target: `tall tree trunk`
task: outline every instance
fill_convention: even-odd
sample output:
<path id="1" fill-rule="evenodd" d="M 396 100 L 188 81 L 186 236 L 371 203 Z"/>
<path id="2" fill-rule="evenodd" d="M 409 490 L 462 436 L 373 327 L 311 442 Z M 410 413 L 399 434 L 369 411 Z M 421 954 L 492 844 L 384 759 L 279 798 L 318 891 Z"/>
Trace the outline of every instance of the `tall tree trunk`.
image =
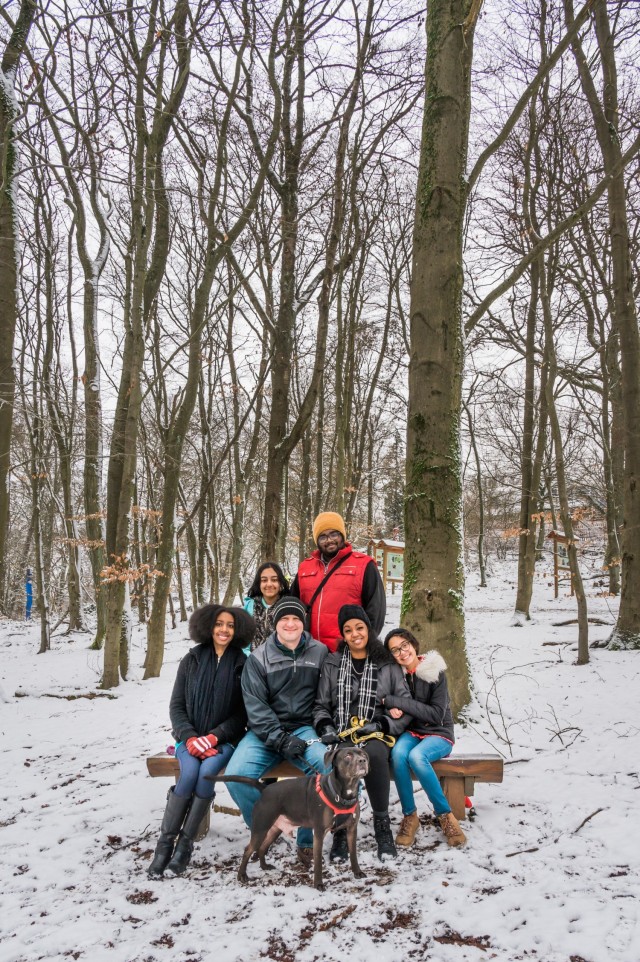
<path id="1" fill-rule="evenodd" d="M 37 221 L 44 239 L 44 249 L 42 253 L 44 265 L 45 328 L 46 332 L 42 374 L 42 386 L 59 458 L 61 487 L 63 496 L 63 517 L 68 555 L 67 584 L 69 610 L 68 631 L 84 630 L 84 619 L 81 600 L 81 578 L 78 535 L 76 527 L 72 488 L 73 480 L 73 436 L 59 400 L 58 381 L 58 359 L 54 357 L 59 341 L 56 332 L 55 304 L 56 294 L 54 287 L 55 269 L 54 253 L 55 245 L 52 220 L 48 200 L 44 195 L 46 189 L 41 181 L 42 196 L 37 215 Z"/>
<path id="2" fill-rule="evenodd" d="M 633 291 L 625 176 L 622 168 L 610 181 L 607 192 L 613 282 L 614 326 L 619 337 L 621 361 L 621 389 L 624 437 L 624 463 L 622 549 L 622 573 L 620 603 L 618 619 L 609 641 L 610 649 L 640 649 L 640 335 Z M 606 0 L 595 0 L 593 13 L 603 75 L 602 102 L 599 97 L 580 40 L 574 40 L 572 46 L 582 87 L 590 107 L 603 160 L 605 174 L 609 174 L 621 167 L 623 152 L 619 133 L 618 88 L 614 41 L 608 17 Z M 567 24 L 573 21 L 573 0 L 564 0 Z"/>
<path id="3" fill-rule="evenodd" d="M 269 454 L 265 492 L 264 530 L 261 549 L 263 557 L 283 558 L 286 532 L 282 530 L 283 495 L 287 486 L 286 471 L 290 456 L 310 423 L 322 384 L 329 319 L 335 276 L 352 261 L 353 249 L 346 254 L 341 265 L 338 261 L 339 244 L 344 224 L 349 175 L 357 177 L 357 171 L 348 168 L 347 159 L 350 127 L 361 92 L 363 74 L 369 57 L 374 9 L 373 1 L 369 0 L 359 39 L 357 60 L 340 120 L 331 194 L 332 212 L 325 242 L 324 268 L 321 273 L 314 361 L 308 388 L 294 423 L 289 428 L 291 350 L 296 313 L 295 309 L 300 165 L 305 134 L 304 91 L 306 11 L 304 1 L 298 8 L 295 30 L 295 43 L 285 65 L 289 64 L 288 78 L 283 83 L 284 186 L 282 192 L 282 278 L 281 304 L 272 346 L 272 405 L 269 429 Z M 295 65 L 297 86 L 291 85 Z"/>
<path id="4" fill-rule="evenodd" d="M 176 568 L 176 576 L 180 613 L 180 621 L 185 623 L 188 619 L 187 610 L 185 600 L 182 576 L 182 571 L 180 549 L 179 545 L 177 543 L 175 564 Z"/>
<path id="5" fill-rule="evenodd" d="M 308 543 L 311 533 L 311 492 L 310 488 L 311 476 L 311 459 L 313 435 L 310 430 L 302 438 L 302 459 L 299 524 L 298 529 L 298 563 L 300 564 L 308 554 Z"/>
<path id="6" fill-rule="evenodd" d="M 470 407 L 464 403 L 468 424 L 470 441 L 473 454 L 476 472 L 476 481 L 478 496 L 478 522 L 479 528 L 477 546 L 477 552 L 480 580 L 480 587 L 487 587 L 484 545 L 485 534 L 484 525 L 484 493 L 483 489 L 481 464 L 479 450 L 477 444 L 474 425 Z"/>
<path id="7" fill-rule="evenodd" d="M 99 283 L 109 255 L 110 239 L 107 224 L 111 211 L 110 202 L 106 211 L 102 207 L 101 159 L 93 132 L 94 126 L 82 112 L 83 106 L 75 97 L 75 87 L 68 88 L 68 77 L 60 83 L 54 70 L 48 72 L 47 81 L 65 106 L 70 124 L 81 141 L 88 172 L 88 183 L 82 183 L 78 175 L 76 159 L 70 156 L 68 140 L 62 135 L 58 110 L 49 108 L 44 84 L 39 87 L 42 106 L 55 139 L 62 161 L 58 178 L 66 193 L 66 201 L 74 212 L 75 240 L 78 257 L 83 273 L 83 321 L 84 371 L 81 377 L 84 395 L 84 442 L 83 495 L 87 549 L 89 553 L 96 603 L 96 629 L 91 648 L 97 651 L 103 647 L 106 629 L 106 592 L 102 590 L 101 573 L 106 564 L 104 513 L 102 501 L 103 487 L 103 431 L 100 350 L 98 328 Z M 98 248 L 94 257 L 89 251 L 97 234 Z M 67 9 L 67 35 L 72 36 L 72 27 Z M 95 229 L 88 223 L 91 212 L 95 223 Z M 68 49 L 70 57 L 76 48 L 69 43 Z M 94 102 L 99 103 L 99 96 L 94 88 Z"/>
<path id="8" fill-rule="evenodd" d="M 535 380 L 536 364 L 535 351 L 537 344 L 537 313 L 539 294 L 539 278 L 538 261 L 532 265 L 530 276 L 531 286 L 527 316 L 527 324 L 525 348 L 525 386 L 523 400 L 524 408 L 523 417 L 519 530 L 517 589 L 513 622 L 519 624 L 530 619 L 530 608 L 533 585 L 533 572 L 530 566 L 535 563 L 535 552 L 531 552 L 531 543 L 535 544 L 536 526 L 533 517 L 537 509 L 537 492 L 534 487 L 533 474 L 533 464 L 535 425 Z"/>
<path id="9" fill-rule="evenodd" d="M 129 562 L 129 532 L 142 396 L 141 376 L 145 353 L 145 332 L 164 273 L 169 250 L 170 222 L 169 200 L 164 180 L 163 154 L 170 130 L 182 102 L 189 78 L 191 49 L 185 30 L 190 11 L 188 0 L 178 0 L 170 28 L 158 31 L 158 4 L 156 0 L 151 6 L 145 42 L 136 61 L 135 86 L 136 149 L 132 212 L 130 308 L 125 319 L 125 342 L 121 377 L 115 414 L 108 469 L 106 543 L 109 576 L 107 588 L 107 631 L 104 656 L 103 688 L 117 687 L 125 662 L 122 629 L 130 575 Z M 152 126 L 148 130 L 145 112 L 148 79 L 147 72 L 156 43 L 167 45 L 174 35 L 179 56 L 172 86 L 161 109 L 155 110 Z M 164 78 L 161 74 L 155 80 L 161 89 Z"/>
<path id="10" fill-rule="evenodd" d="M 422 648 L 437 648 L 448 662 L 452 704 L 456 713 L 469 702 L 470 692 L 464 629 L 464 591 L 460 425 L 463 354 L 461 307 L 463 278 L 462 239 L 467 197 L 465 183 L 470 105 L 470 87 L 474 29 L 480 6 L 475 0 L 427 0 L 427 44 L 425 105 L 416 202 L 411 293 L 411 319 L 405 510 L 405 575 L 402 605 L 403 623 L 419 638 Z"/>
<path id="11" fill-rule="evenodd" d="M 541 264 L 540 277 L 540 287 L 545 329 L 545 355 L 548 359 L 548 374 L 546 382 L 546 400 L 550 429 L 554 450 L 559 509 L 564 533 L 567 539 L 567 552 L 572 586 L 576 597 L 578 614 L 578 665 L 588 664 L 589 658 L 588 631 L 588 615 L 586 598 L 578 559 L 577 548 L 567 488 L 563 440 L 555 402 L 555 388 L 557 372 L 557 363 L 555 347 L 553 339 L 553 326 L 546 271 Z"/>
<path id="12" fill-rule="evenodd" d="M 15 123 L 19 114 L 15 95 L 15 80 L 19 61 L 27 45 L 28 37 L 38 7 L 36 0 L 21 0 L 18 16 L 4 51 L 0 65 L 2 76 L 0 84 L 0 599 L 4 598 L 4 585 L 6 574 L 6 552 L 9 517 L 9 486 L 10 456 L 15 390 L 14 345 L 17 316 L 17 253 L 16 249 L 17 227 L 15 205 L 15 179 L 17 164 L 15 144 Z"/>

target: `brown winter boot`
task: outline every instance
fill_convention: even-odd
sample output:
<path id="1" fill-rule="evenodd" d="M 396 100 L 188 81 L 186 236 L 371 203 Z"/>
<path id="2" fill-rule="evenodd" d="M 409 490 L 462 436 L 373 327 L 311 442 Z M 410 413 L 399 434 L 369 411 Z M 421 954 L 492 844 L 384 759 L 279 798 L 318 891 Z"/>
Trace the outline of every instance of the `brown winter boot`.
<path id="1" fill-rule="evenodd" d="M 413 813 L 404 816 L 399 829 L 396 839 L 396 844 L 402 846 L 409 847 L 413 845 L 420 825 L 419 819 L 415 810 Z"/>
<path id="2" fill-rule="evenodd" d="M 439 822 L 449 846 L 461 846 L 465 844 L 467 839 L 453 813 L 449 812 L 438 817 Z"/>

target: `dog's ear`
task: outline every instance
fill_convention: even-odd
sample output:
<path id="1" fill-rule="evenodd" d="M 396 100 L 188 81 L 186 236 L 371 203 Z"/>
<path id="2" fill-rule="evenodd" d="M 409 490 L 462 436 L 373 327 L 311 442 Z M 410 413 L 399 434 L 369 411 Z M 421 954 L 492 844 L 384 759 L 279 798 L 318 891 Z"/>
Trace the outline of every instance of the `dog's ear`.
<path id="1" fill-rule="evenodd" d="M 325 754 L 324 759 L 324 763 L 325 767 L 333 766 L 333 760 L 338 750 L 339 746 L 334 746 L 328 750 Z"/>

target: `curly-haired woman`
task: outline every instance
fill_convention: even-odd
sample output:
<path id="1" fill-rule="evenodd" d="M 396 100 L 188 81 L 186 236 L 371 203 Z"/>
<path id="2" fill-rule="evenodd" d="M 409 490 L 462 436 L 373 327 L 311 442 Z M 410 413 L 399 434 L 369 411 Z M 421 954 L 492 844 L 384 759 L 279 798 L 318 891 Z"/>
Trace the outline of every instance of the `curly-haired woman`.
<path id="1" fill-rule="evenodd" d="M 226 766 L 246 727 L 246 713 L 242 696 L 240 680 L 246 657 L 241 649 L 251 642 L 255 629 L 253 619 L 241 608 L 207 604 L 193 612 L 189 622 L 189 636 L 196 644 L 180 662 L 170 702 L 170 717 L 180 769 L 180 776 L 175 786 L 170 789 L 153 860 L 148 870 L 150 876 L 160 877 L 165 870 L 174 875 L 182 875 L 189 863 L 197 830 L 212 801 L 215 783 L 208 779 Z"/>

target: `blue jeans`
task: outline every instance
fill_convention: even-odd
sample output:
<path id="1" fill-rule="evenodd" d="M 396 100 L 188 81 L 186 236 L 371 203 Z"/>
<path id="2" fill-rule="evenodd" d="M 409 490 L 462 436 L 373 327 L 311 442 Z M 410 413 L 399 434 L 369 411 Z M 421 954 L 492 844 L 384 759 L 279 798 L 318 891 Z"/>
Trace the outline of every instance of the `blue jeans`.
<path id="1" fill-rule="evenodd" d="M 439 779 L 430 763 L 450 754 L 453 746 L 446 739 L 436 736 L 430 736 L 420 739 L 409 732 L 404 732 L 398 739 L 391 752 L 392 770 L 401 804 L 403 815 L 410 815 L 416 811 L 411 772 L 413 771 L 432 804 L 436 815 L 446 814 L 452 810 L 442 790 Z"/>
<path id="2" fill-rule="evenodd" d="M 228 743 L 221 745 L 218 749 L 218 754 L 201 760 L 189 754 L 186 744 L 182 743 L 177 747 L 176 752 L 180 767 L 180 775 L 173 792 L 180 797 L 190 797 L 194 795 L 203 798 L 213 798 L 215 793 L 215 783 L 205 777 L 217 775 L 228 763 L 234 752 L 234 746 Z"/>
<path id="3" fill-rule="evenodd" d="M 256 779 L 285 759 L 274 749 L 269 747 L 250 730 L 239 744 L 226 770 L 226 775 L 239 775 Z M 235 783 L 227 783 L 227 787 L 232 797 L 240 809 L 246 824 L 250 829 L 253 808 L 260 795 L 260 791 L 252 786 Z M 292 763 L 308 775 L 315 772 L 326 773 L 331 770 L 324 765 L 324 756 L 328 749 L 324 744 L 317 742 L 308 746 L 303 758 Z M 313 831 L 308 828 L 298 828 L 297 843 L 299 847 L 313 847 Z M 304 740 L 314 739 L 318 736 L 312 726 L 302 726 L 291 733 Z"/>

